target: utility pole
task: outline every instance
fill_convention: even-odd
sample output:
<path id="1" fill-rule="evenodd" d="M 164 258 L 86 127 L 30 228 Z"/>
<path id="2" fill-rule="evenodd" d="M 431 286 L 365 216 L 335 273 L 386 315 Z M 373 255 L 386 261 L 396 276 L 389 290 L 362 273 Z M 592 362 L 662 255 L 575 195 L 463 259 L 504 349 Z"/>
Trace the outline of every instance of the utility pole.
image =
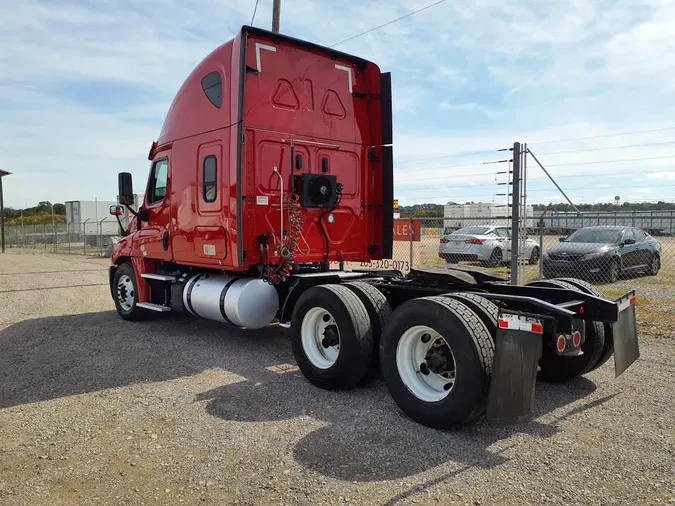
<path id="1" fill-rule="evenodd" d="M 521 146 L 519 142 L 515 142 L 513 146 L 512 202 L 511 251 L 511 285 L 518 285 L 519 234 L 520 196 L 520 175 L 521 153 Z"/>
<path id="2" fill-rule="evenodd" d="M 281 0 L 273 0 L 273 10 L 272 31 L 275 33 L 279 33 L 280 29 L 280 20 Z"/>
<path id="3" fill-rule="evenodd" d="M 4 206 L 3 191 L 2 180 L 3 176 L 9 175 L 10 173 L 6 171 L 0 170 L 0 232 L 1 240 L 0 238 L 1 247 L 0 249 L 2 253 L 5 253 L 5 246 L 6 248 L 5 239 L 5 231 L 4 210 Z"/>

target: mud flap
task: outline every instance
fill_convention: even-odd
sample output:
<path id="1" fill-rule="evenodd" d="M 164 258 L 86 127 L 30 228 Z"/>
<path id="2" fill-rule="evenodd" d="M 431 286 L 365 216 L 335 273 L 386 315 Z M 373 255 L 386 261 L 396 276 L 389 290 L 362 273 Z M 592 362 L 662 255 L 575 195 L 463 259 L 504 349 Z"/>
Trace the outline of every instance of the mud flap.
<path id="1" fill-rule="evenodd" d="M 626 294 L 615 301 L 618 309 L 618 317 L 616 322 L 612 324 L 615 366 L 615 377 L 619 376 L 638 359 L 640 355 L 638 342 L 635 303 L 636 302 L 635 291 L 631 291 Z"/>
<path id="2" fill-rule="evenodd" d="M 534 394 L 538 363 L 542 354 L 543 338 L 543 322 L 535 316 L 510 313 L 500 311 L 495 342 L 495 353 L 486 416 L 489 422 L 496 424 L 522 423 L 531 420 L 533 415 Z"/>

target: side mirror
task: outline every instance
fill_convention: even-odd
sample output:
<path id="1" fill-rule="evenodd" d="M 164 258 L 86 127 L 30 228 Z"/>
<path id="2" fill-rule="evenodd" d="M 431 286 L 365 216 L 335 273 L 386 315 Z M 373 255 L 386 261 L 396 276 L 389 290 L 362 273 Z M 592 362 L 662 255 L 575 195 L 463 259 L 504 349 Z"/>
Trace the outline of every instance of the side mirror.
<path id="1" fill-rule="evenodd" d="M 623 245 L 631 245 L 636 243 L 637 242 L 633 239 L 628 238 L 630 239 L 626 239 L 623 241 Z"/>
<path id="2" fill-rule="evenodd" d="M 559 240 L 559 242 L 564 242 L 568 239 L 565 237 L 560 237 Z"/>
<path id="3" fill-rule="evenodd" d="M 118 196 L 120 204 L 130 206 L 134 204 L 133 186 L 132 177 L 130 173 L 123 172 L 118 174 Z"/>
<path id="4" fill-rule="evenodd" d="M 114 205 L 112 206 L 111 206 L 109 211 L 110 215 L 115 216 L 123 216 L 124 214 L 124 209 L 122 206 Z"/>

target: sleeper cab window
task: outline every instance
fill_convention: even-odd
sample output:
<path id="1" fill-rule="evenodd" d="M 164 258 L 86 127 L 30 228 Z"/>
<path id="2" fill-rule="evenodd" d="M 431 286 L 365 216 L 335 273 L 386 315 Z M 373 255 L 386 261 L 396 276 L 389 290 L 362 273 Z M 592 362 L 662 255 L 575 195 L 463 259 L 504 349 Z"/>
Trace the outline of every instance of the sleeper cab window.
<path id="1" fill-rule="evenodd" d="M 152 174 L 152 182 L 151 180 L 152 187 L 150 192 L 148 192 L 149 198 L 149 204 L 155 203 L 163 200 L 166 196 L 168 172 L 168 161 L 165 159 L 155 161 Z"/>
<path id="2" fill-rule="evenodd" d="M 222 79 L 220 74 L 218 71 L 214 71 L 203 77 L 201 83 L 203 90 L 210 102 L 217 108 L 221 108 L 222 104 Z"/>
<path id="3" fill-rule="evenodd" d="M 203 198 L 205 202 L 210 203 L 214 202 L 216 200 L 217 190 L 217 160 L 215 156 L 209 155 L 203 160 Z"/>

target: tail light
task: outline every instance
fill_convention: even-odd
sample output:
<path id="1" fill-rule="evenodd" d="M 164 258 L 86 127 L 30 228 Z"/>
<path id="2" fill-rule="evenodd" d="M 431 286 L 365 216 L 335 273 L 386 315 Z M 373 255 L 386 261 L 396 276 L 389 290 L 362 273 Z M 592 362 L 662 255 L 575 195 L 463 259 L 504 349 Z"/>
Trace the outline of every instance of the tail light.
<path id="1" fill-rule="evenodd" d="M 564 336 L 560 335 L 557 340 L 556 344 L 557 350 L 560 353 L 564 352 L 566 347 L 566 340 Z"/>
<path id="2" fill-rule="evenodd" d="M 481 239 L 477 239 L 473 238 L 475 239 L 469 239 L 465 241 L 468 244 L 483 244 L 484 242 L 485 241 Z"/>
<path id="3" fill-rule="evenodd" d="M 441 244 L 444 244 L 449 243 L 449 240 L 445 238 L 442 238 L 440 241 Z"/>

